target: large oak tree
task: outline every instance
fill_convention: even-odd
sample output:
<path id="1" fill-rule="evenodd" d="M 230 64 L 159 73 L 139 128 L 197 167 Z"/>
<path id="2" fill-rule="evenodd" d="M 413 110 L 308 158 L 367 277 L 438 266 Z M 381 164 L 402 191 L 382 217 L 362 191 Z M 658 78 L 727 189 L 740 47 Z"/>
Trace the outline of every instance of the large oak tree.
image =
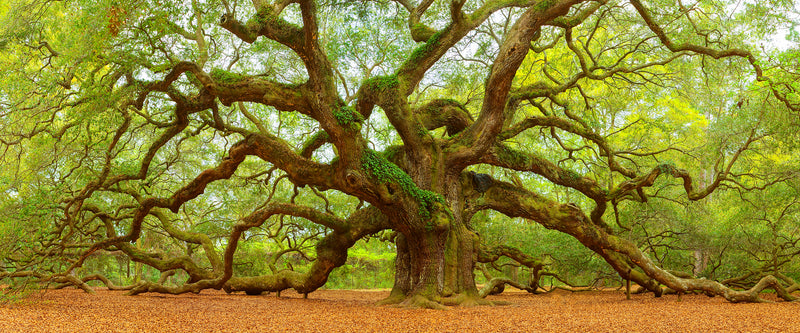
<path id="1" fill-rule="evenodd" d="M 629 222 L 620 211 L 655 200 L 707 200 L 719 191 L 747 192 L 780 185 L 797 186 L 797 134 L 788 129 L 799 124 L 797 51 L 776 48 L 769 38 L 791 24 L 793 1 L 772 1 L 769 5 L 736 1 L 480 0 L 309 1 L 25 0 L 5 4 L 1 39 L 0 133 L 6 233 L 15 245 L 5 249 L 2 277 L 29 277 L 87 288 L 86 282 L 96 278 L 115 288 L 103 275 L 78 276 L 73 272 L 98 253 L 117 254 L 165 273 L 183 272 L 189 279 L 178 285 L 146 280 L 126 288 L 133 292 L 184 293 L 210 288 L 257 293 L 291 288 L 305 294 L 323 286 L 332 270 L 346 263 L 347 250 L 361 239 L 380 233 L 396 243 L 395 282 L 387 303 L 431 307 L 447 304 L 483 304 L 490 288 L 515 281 L 496 279 L 480 292 L 475 284 L 475 264 L 508 256 L 531 268 L 543 262 L 506 245 L 486 244 L 473 225 L 479 213 L 490 210 L 569 234 L 605 260 L 619 275 L 660 296 L 665 287 L 677 292 L 698 291 L 735 301 L 758 301 L 762 289 L 771 288 L 788 301 L 798 286 L 785 276 L 766 275 L 744 291 L 712 280 L 677 275 L 661 267 L 624 233 Z M 283 253 L 295 252 L 312 263 L 307 270 L 273 270 L 271 274 L 251 276 L 234 275 L 237 249 L 251 236 L 277 226 L 290 238 Z M 146 232 L 172 245 L 141 244 Z"/>

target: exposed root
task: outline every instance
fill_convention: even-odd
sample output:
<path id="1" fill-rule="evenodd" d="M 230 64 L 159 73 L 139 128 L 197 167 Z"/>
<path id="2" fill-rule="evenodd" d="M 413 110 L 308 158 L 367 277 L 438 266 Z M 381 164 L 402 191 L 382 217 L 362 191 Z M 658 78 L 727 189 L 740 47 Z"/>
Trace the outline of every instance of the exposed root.
<path id="1" fill-rule="evenodd" d="M 460 294 L 455 296 L 442 299 L 442 304 L 453 306 L 469 307 L 480 306 L 496 306 L 507 305 L 511 304 L 510 302 L 498 301 L 491 301 L 484 298 L 479 295 L 481 294 L 476 295 Z"/>
<path id="2" fill-rule="evenodd" d="M 450 297 L 436 298 L 432 298 L 418 294 L 414 295 L 404 295 L 400 293 L 393 292 L 389 297 L 378 302 L 377 305 L 387 305 L 410 309 L 420 309 L 418 308 L 444 310 L 451 306 L 469 307 L 478 306 L 499 306 L 508 305 L 512 303 L 501 301 L 493 301 L 482 298 L 478 295 L 458 294 Z"/>
<path id="3" fill-rule="evenodd" d="M 410 309 L 420 309 L 418 308 L 441 310 L 445 310 L 448 308 L 446 306 L 421 295 L 412 295 L 396 305 L 399 307 Z"/>
<path id="4" fill-rule="evenodd" d="M 406 297 L 402 292 L 398 292 L 394 290 L 393 290 L 390 295 L 390 296 L 382 300 L 377 302 L 376 305 L 396 305 L 404 301 Z"/>

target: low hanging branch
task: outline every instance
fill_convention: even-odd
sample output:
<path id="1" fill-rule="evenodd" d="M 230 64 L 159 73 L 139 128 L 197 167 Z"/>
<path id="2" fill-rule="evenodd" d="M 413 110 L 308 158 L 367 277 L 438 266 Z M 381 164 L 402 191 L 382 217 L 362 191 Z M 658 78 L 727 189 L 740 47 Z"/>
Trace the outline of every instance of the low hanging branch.
<path id="1" fill-rule="evenodd" d="M 231 235 L 231 242 L 237 242 L 240 234 L 247 229 L 259 226 L 270 216 L 279 212 L 308 219 L 316 223 L 332 228 L 332 232 L 322 238 L 316 247 L 316 258 L 306 273 L 300 273 L 289 270 L 285 270 L 269 275 L 249 277 L 233 277 L 225 284 L 224 288 L 227 292 L 244 291 L 250 294 L 259 294 L 266 291 L 272 291 L 279 292 L 286 289 L 292 288 L 301 293 L 309 293 L 324 285 L 330 273 L 333 269 L 346 263 L 347 251 L 355 242 L 363 237 L 388 228 L 380 212 L 373 207 L 361 209 L 352 214 L 346 221 L 335 218 L 327 214 L 317 212 L 308 208 L 303 208 L 295 206 L 280 205 L 284 208 L 268 207 L 260 210 L 243 219 L 243 223 L 238 224 Z M 232 252 L 226 252 L 226 258 L 232 258 Z"/>
<path id="2" fill-rule="evenodd" d="M 759 296 L 766 289 L 775 290 L 779 297 L 788 301 L 793 301 L 797 298 L 792 296 L 776 277 L 769 275 L 765 276 L 751 289 L 740 291 L 731 289 L 715 281 L 691 278 L 680 278 L 657 266 L 630 241 L 620 238 L 593 224 L 578 207 L 571 205 L 564 205 L 553 202 L 534 193 L 511 184 L 494 180 L 492 187 L 481 197 L 475 200 L 474 206 L 495 209 L 511 217 L 521 217 L 532 220 L 550 229 L 555 229 L 571 235 L 587 247 L 600 255 L 624 278 L 629 278 L 659 295 L 664 291 L 657 285 L 660 283 L 679 293 L 698 291 L 721 296 L 732 302 L 764 302 Z M 630 269 L 627 262 L 632 263 L 645 274 Z"/>
<path id="3" fill-rule="evenodd" d="M 531 270 L 531 274 L 538 278 L 532 286 L 528 286 L 508 278 L 491 278 L 483 288 L 479 292 L 480 297 L 485 297 L 494 291 L 506 284 L 511 285 L 518 289 L 525 290 L 532 293 L 537 293 L 538 279 L 541 270 L 551 262 L 545 259 L 535 258 L 524 253 L 520 250 L 516 248 L 504 245 L 499 245 L 490 248 L 485 246 L 479 247 L 477 262 L 482 263 L 493 263 L 502 257 L 506 257 L 511 259 L 523 266 L 527 267 Z"/>

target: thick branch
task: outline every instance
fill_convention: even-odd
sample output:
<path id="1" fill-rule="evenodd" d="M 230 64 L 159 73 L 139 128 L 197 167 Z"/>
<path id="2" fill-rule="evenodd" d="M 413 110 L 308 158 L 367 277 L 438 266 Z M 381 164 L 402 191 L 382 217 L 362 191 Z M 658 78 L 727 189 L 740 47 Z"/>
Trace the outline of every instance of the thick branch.
<path id="1" fill-rule="evenodd" d="M 441 127 L 446 127 L 447 134 L 451 136 L 455 135 L 463 130 L 474 122 L 471 115 L 468 112 L 461 104 L 454 100 L 434 100 L 418 108 L 414 112 L 420 120 L 424 127 L 429 130 L 434 130 Z"/>
<path id="2" fill-rule="evenodd" d="M 577 0 L 566 0 L 552 4 L 548 2 L 545 6 L 534 6 L 527 10 L 517 21 L 501 46 L 486 83 L 486 89 L 481 112 L 475 123 L 461 133 L 451 145 L 464 147 L 448 157 L 448 165 L 457 169 L 462 169 L 476 160 L 488 150 L 494 142 L 504 123 L 504 113 L 512 81 L 519 67 L 530 49 L 530 43 L 535 33 L 539 31 L 542 25 L 553 18 L 566 14 L 572 5 L 582 2 Z"/>
<path id="3" fill-rule="evenodd" d="M 554 229 L 570 234 L 590 249 L 602 256 L 621 276 L 626 277 L 630 274 L 630 278 L 646 288 L 661 293 L 655 280 L 678 292 L 701 291 L 711 294 L 723 296 L 731 302 L 759 302 L 763 300 L 758 296 L 765 288 L 774 289 L 781 298 L 792 301 L 794 297 L 787 293 L 785 289 L 774 276 L 766 276 L 754 287 L 745 291 L 733 290 L 717 282 L 703 279 L 686 279 L 677 277 L 656 265 L 630 241 L 620 238 L 593 224 L 577 206 L 559 204 L 544 198 L 532 192 L 507 183 L 495 181 L 493 186 L 483 195 L 473 200 L 473 206 L 497 210 L 511 217 L 522 217 L 533 220 L 549 229 Z M 628 261 L 641 269 L 644 274 L 631 270 Z"/>
<path id="4" fill-rule="evenodd" d="M 389 228 L 385 218 L 376 207 L 370 207 L 355 212 L 345 222 L 321 213 L 314 213 L 314 222 L 327 224 L 333 221 L 336 228 L 316 245 L 317 258 L 307 272 L 301 273 L 289 270 L 284 270 L 272 275 L 249 277 L 233 277 L 224 287 L 227 292 L 240 291 L 245 291 L 251 294 L 258 294 L 265 291 L 279 291 L 292 288 L 302 293 L 312 292 L 323 285 L 327 280 L 328 276 L 333 269 L 342 265 L 346 262 L 347 250 L 359 239 L 367 235 Z M 266 209 L 257 212 L 246 218 L 237 226 L 238 230 L 244 230 L 259 225 L 268 215 L 276 212 Z M 307 214 L 300 211 L 284 212 L 292 214 L 296 213 Z M 231 240 L 235 240 L 233 234 Z"/>
<path id="5" fill-rule="evenodd" d="M 245 23 L 240 22 L 230 14 L 223 15 L 220 20 L 220 25 L 247 43 L 253 43 L 260 36 L 264 36 L 280 43 L 299 53 L 302 53 L 305 35 L 300 27 L 295 26 L 282 19 L 279 16 L 283 8 L 276 6 L 271 6 L 264 1 L 253 17 Z"/>

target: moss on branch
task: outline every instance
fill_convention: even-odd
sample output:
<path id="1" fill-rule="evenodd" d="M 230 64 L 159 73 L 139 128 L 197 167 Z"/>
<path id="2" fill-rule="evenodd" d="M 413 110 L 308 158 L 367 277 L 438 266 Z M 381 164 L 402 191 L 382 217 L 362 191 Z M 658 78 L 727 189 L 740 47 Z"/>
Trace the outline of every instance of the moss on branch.
<path id="1" fill-rule="evenodd" d="M 224 70 L 215 68 L 210 71 L 210 76 L 216 83 L 228 86 L 233 86 L 244 83 L 250 78 L 246 75 L 231 72 Z"/>
<path id="2" fill-rule="evenodd" d="M 433 216 L 431 213 L 436 203 L 444 203 L 444 198 L 439 194 L 431 191 L 420 189 L 413 181 L 410 176 L 396 165 L 385 158 L 375 151 L 369 150 L 365 150 L 362 162 L 362 168 L 364 169 L 381 184 L 392 183 L 396 184 L 409 196 L 418 202 L 419 206 L 419 215 L 425 219 L 429 219 Z"/>
<path id="3" fill-rule="evenodd" d="M 659 164 L 657 167 L 658 171 L 662 174 L 674 175 L 677 168 L 672 162 L 664 162 L 666 163 Z"/>
<path id="4" fill-rule="evenodd" d="M 420 42 L 429 40 L 432 35 L 436 34 L 436 30 L 421 23 L 417 23 L 412 25 L 410 29 L 411 33 L 413 39 Z"/>
<path id="5" fill-rule="evenodd" d="M 504 146 L 500 146 L 497 150 L 497 157 L 504 162 L 516 167 L 523 167 L 528 165 L 532 160 L 525 154 L 521 152 Z"/>
<path id="6" fill-rule="evenodd" d="M 301 28 L 293 24 L 289 23 L 282 19 L 280 19 L 271 6 L 261 6 L 253 19 L 260 25 L 269 25 L 277 29 L 282 30 L 296 30 Z"/>
<path id="7" fill-rule="evenodd" d="M 360 124 L 364 120 L 363 116 L 359 113 L 352 107 L 344 105 L 340 108 L 333 111 L 333 115 L 339 124 L 340 125 L 345 128 L 353 131 L 357 131 L 361 128 Z"/>
<path id="8" fill-rule="evenodd" d="M 364 82 L 364 86 L 370 89 L 375 92 L 381 92 L 396 88 L 399 84 L 397 75 L 390 75 L 388 76 L 380 76 L 369 79 Z"/>
<path id="9" fill-rule="evenodd" d="M 544 0 L 538 3 L 539 4 L 534 5 L 534 9 L 539 12 L 543 12 L 545 11 L 557 3 L 557 1 L 555 0 Z"/>
<path id="10" fill-rule="evenodd" d="M 433 51 L 437 44 L 439 43 L 444 30 L 442 30 L 435 33 L 429 38 L 425 44 L 421 45 L 414 50 L 409 58 L 409 62 L 417 62 L 423 58 L 426 55 Z"/>

